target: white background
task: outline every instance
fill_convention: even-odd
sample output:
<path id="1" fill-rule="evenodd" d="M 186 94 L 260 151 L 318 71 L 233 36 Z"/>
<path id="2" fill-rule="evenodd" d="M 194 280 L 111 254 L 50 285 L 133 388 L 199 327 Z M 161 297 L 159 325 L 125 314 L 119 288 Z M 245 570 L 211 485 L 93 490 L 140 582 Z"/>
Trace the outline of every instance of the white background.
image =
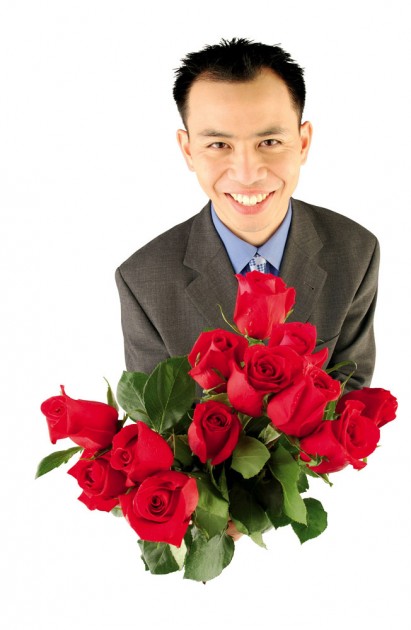
<path id="1" fill-rule="evenodd" d="M 410 168 L 409 24 L 405 0 L 340 2 L 268 0 L 143 2 L 98 0 L 38 1 L 1 0 L 0 9 L 1 385 L 2 444 L 0 461 L 1 497 L 1 569 L 3 580 L 0 622 L 7 630 L 181 628 L 301 628 L 410 628 L 409 621 L 409 395 L 408 368 L 410 339 L 407 307 L 409 290 Z M 390 389 L 399 399 L 398 419 L 382 429 L 381 445 L 362 472 L 346 470 L 334 476 L 332 489 L 313 479 L 311 494 L 322 500 L 329 514 L 329 527 L 321 537 L 302 546 L 289 527 L 266 535 L 267 552 L 243 537 L 229 568 L 206 586 L 181 579 L 183 575 L 153 576 L 144 572 L 133 530 L 121 519 L 88 510 L 76 499 L 80 489 L 63 468 L 34 481 L 37 463 L 45 454 L 69 444 L 50 445 L 40 403 L 64 386 L 71 397 L 105 400 L 105 376 L 115 387 L 124 367 L 119 305 L 113 271 L 130 254 L 154 236 L 200 210 L 206 200 L 193 175 L 187 171 L 175 142 L 175 129 L 180 125 L 172 97 L 173 70 L 187 52 L 235 35 L 282 46 L 305 68 L 308 96 L 305 118 L 312 121 L 316 133 L 295 197 L 345 213 L 378 235 L 382 251 L 379 300 L 376 324 L 378 354 L 374 385 Z"/>

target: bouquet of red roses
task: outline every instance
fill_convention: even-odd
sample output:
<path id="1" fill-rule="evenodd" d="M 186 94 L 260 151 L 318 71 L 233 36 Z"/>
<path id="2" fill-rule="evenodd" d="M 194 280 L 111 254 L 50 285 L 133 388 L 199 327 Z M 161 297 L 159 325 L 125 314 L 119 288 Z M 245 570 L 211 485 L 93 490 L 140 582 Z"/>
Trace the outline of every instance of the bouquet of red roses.
<path id="1" fill-rule="evenodd" d="M 308 477 L 318 477 L 329 483 L 328 475 L 349 465 L 361 470 L 378 444 L 381 426 L 396 418 L 397 400 L 386 389 L 370 388 L 344 393 L 344 384 L 330 376 L 340 365 L 325 371 L 327 349 L 316 351 L 316 328 L 308 323 L 286 323 L 295 301 L 295 289 L 287 287 L 279 277 L 254 271 L 238 278 L 238 292 L 231 330 L 217 329 L 201 333 L 188 356 L 170 358 L 157 365 L 152 373 L 124 372 L 118 384 L 116 398 L 108 385 L 107 403 L 71 399 L 61 387 L 61 395 L 50 398 L 41 405 L 53 445 L 58 439 L 70 438 L 76 446 L 47 456 L 38 466 L 37 477 L 81 454 L 68 473 L 76 479 L 82 491 L 79 499 L 91 510 L 101 510 L 124 516 L 137 535 L 145 568 L 158 575 L 184 569 L 184 578 L 205 582 L 219 575 L 234 555 L 233 528 L 264 547 L 263 534 L 270 529 L 290 525 L 302 543 L 319 535 L 327 527 L 327 515 L 318 499 L 301 497 L 309 489 Z M 196 382 L 203 393 L 196 397 Z M 125 412 L 119 419 L 119 405 Z"/>

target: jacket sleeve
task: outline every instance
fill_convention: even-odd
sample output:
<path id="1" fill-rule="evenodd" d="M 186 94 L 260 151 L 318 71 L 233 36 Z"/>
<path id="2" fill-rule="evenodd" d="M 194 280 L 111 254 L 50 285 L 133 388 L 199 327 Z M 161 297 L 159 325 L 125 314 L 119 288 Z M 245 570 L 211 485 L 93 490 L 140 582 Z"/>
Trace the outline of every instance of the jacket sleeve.
<path id="1" fill-rule="evenodd" d="M 357 369 L 346 386 L 346 390 L 358 389 L 370 385 L 375 365 L 376 351 L 374 333 L 374 316 L 377 297 L 378 275 L 380 255 L 379 245 L 377 240 L 365 274 L 357 290 L 340 332 L 339 338 L 330 361 L 328 365 L 332 366 L 344 361 L 356 361 Z M 353 369 L 352 365 L 348 365 L 332 375 L 343 380 Z"/>
<path id="2" fill-rule="evenodd" d="M 125 360 L 127 370 L 140 372 L 151 373 L 155 365 L 164 359 L 168 358 L 169 354 L 158 332 L 144 311 L 123 277 L 119 267 L 115 274 L 116 283 L 119 292 L 121 308 L 121 320 L 124 340 Z"/>

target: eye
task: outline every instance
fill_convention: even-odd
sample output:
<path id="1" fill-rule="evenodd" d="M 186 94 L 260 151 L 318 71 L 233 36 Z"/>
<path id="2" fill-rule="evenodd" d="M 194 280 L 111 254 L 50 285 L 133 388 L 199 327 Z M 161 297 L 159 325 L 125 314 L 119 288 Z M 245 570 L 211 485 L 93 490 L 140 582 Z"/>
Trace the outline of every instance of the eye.
<path id="1" fill-rule="evenodd" d="M 261 145 L 265 147 L 273 147 L 280 144 L 280 143 L 278 140 L 274 139 L 266 139 L 261 142 Z"/>
<path id="2" fill-rule="evenodd" d="M 215 142 L 209 145 L 208 144 L 209 148 L 216 149 L 223 149 L 228 147 L 229 146 L 225 143 L 220 141 L 216 142 Z"/>

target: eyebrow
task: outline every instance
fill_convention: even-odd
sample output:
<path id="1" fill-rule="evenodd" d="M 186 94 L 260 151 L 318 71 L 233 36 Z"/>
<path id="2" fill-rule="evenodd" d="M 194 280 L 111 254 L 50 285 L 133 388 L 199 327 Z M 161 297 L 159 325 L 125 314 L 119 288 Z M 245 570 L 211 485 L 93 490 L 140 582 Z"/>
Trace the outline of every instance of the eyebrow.
<path id="1" fill-rule="evenodd" d="M 261 132 L 259 132 L 256 134 L 259 138 L 260 137 L 271 135 L 285 135 L 288 131 L 285 127 L 275 126 Z"/>
<path id="2" fill-rule="evenodd" d="M 257 137 L 263 137 L 273 135 L 285 135 L 288 131 L 284 128 L 279 126 L 275 126 L 254 134 Z M 232 134 L 229 134 L 218 130 L 210 129 L 205 129 L 199 133 L 200 136 L 205 137 L 214 137 L 225 138 L 230 139 L 236 137 Z"/>

